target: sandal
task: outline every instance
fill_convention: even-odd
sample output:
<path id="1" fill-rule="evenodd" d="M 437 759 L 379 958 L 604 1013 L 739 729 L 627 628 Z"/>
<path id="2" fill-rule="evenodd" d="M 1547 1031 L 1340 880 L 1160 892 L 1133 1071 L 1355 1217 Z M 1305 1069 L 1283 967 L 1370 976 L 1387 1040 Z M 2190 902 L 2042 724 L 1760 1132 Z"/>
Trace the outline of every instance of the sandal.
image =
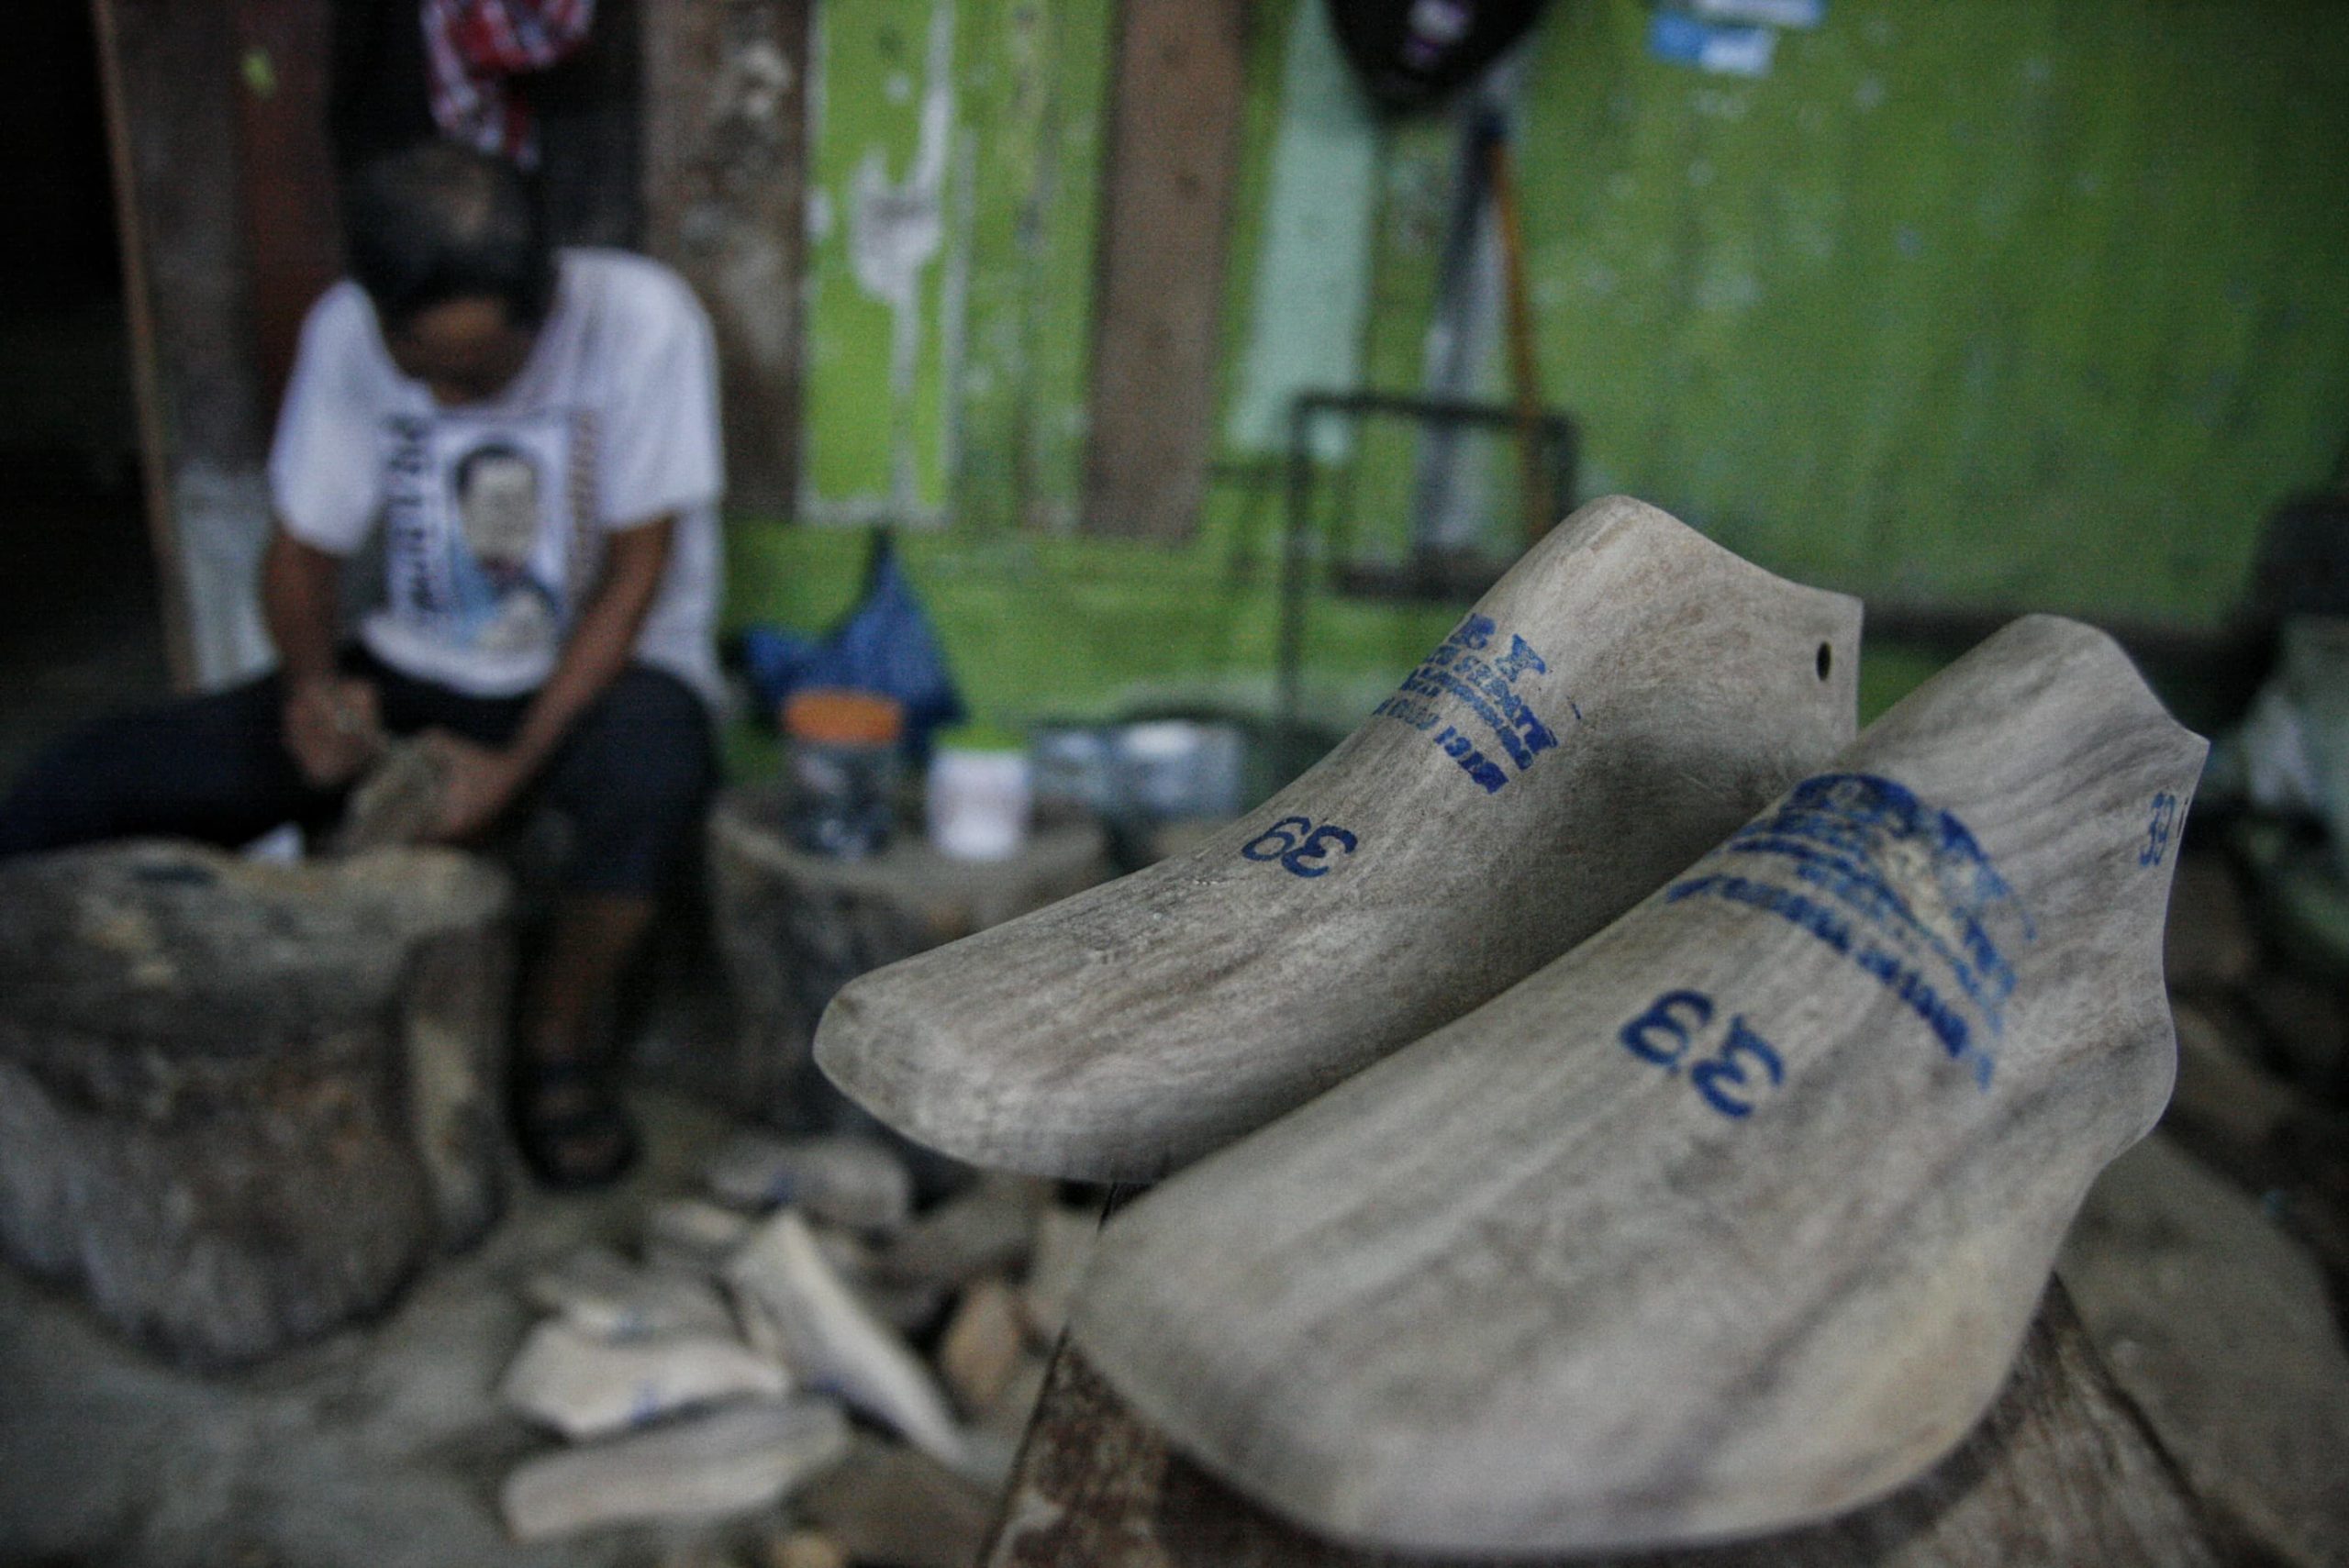
<path id="1" fill-rule="evenodd" d="M 601 1074 L 585 1062 L 572 1057 L 517 1062 L 511 1098 L 515 1135 L 525 1160 L 543 1184 L 558 1189 L 581 1190 L 608 1185 L 634 1164 L 640 1149 L 632 1122 Z"/>

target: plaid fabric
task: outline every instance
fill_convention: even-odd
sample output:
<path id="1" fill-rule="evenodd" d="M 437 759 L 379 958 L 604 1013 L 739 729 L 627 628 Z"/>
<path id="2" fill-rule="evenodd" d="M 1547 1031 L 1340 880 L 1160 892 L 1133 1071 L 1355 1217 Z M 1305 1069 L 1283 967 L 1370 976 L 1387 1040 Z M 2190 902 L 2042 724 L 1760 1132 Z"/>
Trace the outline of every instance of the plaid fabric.
<path id="1" fill-rule="evenodd" d="M 596 0 L 423 0 L 421 14 L 432 114 L 444 134 L 486 151 L 504 154 L 526 168 L 534 166 L 539 153 L 528 104 L 507 89 L 508 75 L 548 69 L 579 48 L 592 26 Z"/>

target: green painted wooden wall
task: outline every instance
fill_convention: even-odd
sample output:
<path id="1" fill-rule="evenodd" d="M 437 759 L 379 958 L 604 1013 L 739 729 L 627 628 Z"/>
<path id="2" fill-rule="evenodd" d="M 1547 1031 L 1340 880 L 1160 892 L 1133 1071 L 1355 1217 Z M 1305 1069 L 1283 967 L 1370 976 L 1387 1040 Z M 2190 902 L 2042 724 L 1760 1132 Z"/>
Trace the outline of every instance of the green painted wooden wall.
<path id="1" fill-rule="evenodd" d="M 1642 0 L 1557 0 L 1530 49 L 1520 97 L 1521 174 L 1542 379 L 1585 427 L 1585 494 L 1620 488 L 1658 502 L 1776 571 L 1887 600 L 2065 611 L 2210 625 L 2235 598 L 2266 508 L 2324 479 L 2349 424 L 2349 9 L 2329 0 L 1832 0 L 1820 29 L 1784 37 L 1766 79 L 1709 77 L 1647 57 Z M 1110 11 L 1109 0 L 861 0 L 821 6 L 814 71 L 805 470 L 800 519 L 736 518 L 731 617 L 822 625 L 851 595 L 862 540 L 831 524 L 895 520 L 917 530 L 907 555 L 981 712 L 1004 723 L 1166 691 L 1262 693 L 1271 661 L 1269 452 L 1247 413 L 1286 391 L 1252 382 L 1297 364 L 1350 365 L 1364 384 L 1409 390 L 1418 378 L 1453 144 L 1442 124 L 1347 129 L 1294 59 L 1319 0 L 1262 0 L 1223 334 L 1224 454 L 1197 540 L 1171 550 L 1075 539 Z M 1341 202 L 1312 241 L 1364 261 L 1358 342 L 1264 343 L 1299 313 L 1259 309 L 1258 290 L 1296 284 L 1275 190 L 1363 155 L 1375 172 L 1350 235 Z M 1309 654 L 1317 678 L 1349 694 L 1393 678 L 1439 633 L 1447 614 L 1318 605 Z M 1409 460 L 1391 443 L 1353 452 L 1364 512 L 1398 516 Z M 1879 698 L 1915 670 L 1879 657 L 1868 686 Z"/>
<path id="2" fill-rule="evenodd" d="M 2349 424 L 2349 11 L 2322 0 L 2189 5 L 2167 0 L 1835 0 L 1820 30 L 1784 39 L 1768 80 L 1731 83 L 1694 77 L 1642 59 L 1640 5 L 1566 2 L 1542 40 L 1525 151 L 1545 368 L 1590 428 L 1591 484 L 1642 492 L 1777 569 L 1875 595 L 2209 622 L 2232 600 L 2266 508 L 2324 475 Z"/>

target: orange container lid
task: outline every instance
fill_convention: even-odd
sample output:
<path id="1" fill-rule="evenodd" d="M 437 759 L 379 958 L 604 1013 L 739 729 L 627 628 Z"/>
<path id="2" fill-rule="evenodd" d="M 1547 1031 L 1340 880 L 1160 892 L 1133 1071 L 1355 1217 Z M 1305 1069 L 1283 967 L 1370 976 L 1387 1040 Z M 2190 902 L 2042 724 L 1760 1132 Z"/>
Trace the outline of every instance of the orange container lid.
<path id="1" fill-rule="evenodd" d="M 795 693 L 783 706 L 783 728 L 791 739 L 823 745 L 876 747 L 896 745 L 904 732 L 904 708 L 896 699 L 876 694 L 848 689 L 809 688 Z"/>

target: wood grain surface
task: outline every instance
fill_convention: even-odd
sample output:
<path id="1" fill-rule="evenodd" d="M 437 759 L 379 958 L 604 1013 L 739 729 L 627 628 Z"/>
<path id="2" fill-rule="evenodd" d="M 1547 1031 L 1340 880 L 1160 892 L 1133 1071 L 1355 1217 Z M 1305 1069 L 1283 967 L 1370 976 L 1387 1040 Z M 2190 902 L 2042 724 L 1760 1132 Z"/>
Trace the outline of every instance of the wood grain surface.
<path id="1" fill-rule="evenodd" d="M 1240 170 L 1252 0 L 1128 0 L 1119 6 L 1114 84 L 1110 95 L 1097 260 L 1097 306 L 1082 525 L 1086 532 L 1112 537 L 1181 540 L 1196 531 L 1213 446 L 1216 371 L 1228 231 Z"/>
<path id="2" fill-rule="evenodd" d="M 789 513 L 796 502 L 800 452 L 803 270 L 806 233 L 807 91 L 814 50 L 808 0 L 644 0 L 640 25 L 644 82 L 643 190 L 648 250 L 685 276 L 709 312 L 718 354 L 729 504 L 742 511 Z"/>
<path id="3" fill-rule="evenodd" d="M 450 849 L 383 850 L 340 862 L 274 866 L 198 845 L 134 840 L 17 858 L 0 870 L 0 1250 L 39 1273 L 79 1280 L 106 1319 L 184 1363 L 214 1365 L 255 1360 L 381 1307 L 433 1250 L 476 1240 L 503 1207 L 502 1138 L 497 1108 L 512 965 L 505 876 Z"/>
<path id="4" fill-rule="evenodd" d="M 2080 624 L 2038 616 L 2013 624 L 1887 713 L 1855 744 L 1598 936 L 1500 996 L 1145 1196 L 1109 1223 L 1071 1320 L 1074 1341 L 1133 1407 L 1219 1477 L 1332 1537 L 1410 1550 L 1529 1553 L 1642 1548 L 1776 1530 L 1850 1510 L 1915 1477 L 1961 1440 L 2005 1377 L 2088 1181 L 2156 1119 L 2176 1070 L 2160 953 L 2170 866 L 2205 745 L 2173 721 L 2110 639 Z"/>
<path id="5" fill-rule="evenodd" d="M 1956 1451 L 1890 1497 L 1827 1523 L 1737 1543 L 1578 1562 L 1594 1568 L 2008 1568 L 2104 1563 L 2156 1568 L 2204 1568 L 2234 1559 L 2215 1541 L 2199 1507 L 2099 1360 L 2059 1283 L 2043 1300 L 2014 1371 L 1988 1413 Z M 1077 1350 L 1064 1345 L 1055 1359 L 983 1565 L 987 1568 L 1478 1568 L 1493 1560 L 1435 1559 L 1342 1546 L 1308 1533 L 1226 1486 L 1185 1457 L 1126 1406 Z M 1511 1556 L 1513 1568 L 1536 1568 L 1535 1561 Z"/>
<path id="6" fill-rule="evenodd" d="M 1183 856 L 849 984 L 826 1013 L 815 1042 L 818 1062 L 850 1095 L 908 1136 L 979 1164 L 1099 1181 L 1148 1181 L 1197 1159 L 1492 996 L 1598 929 L 1851 738 L 1859 616 L 1856 601 L 1776 579 L 1642 503 L 1615 496 L 1581 508 L 1523 558 L 1387 702 L 1324 760 L 1269 802 Z"/>

